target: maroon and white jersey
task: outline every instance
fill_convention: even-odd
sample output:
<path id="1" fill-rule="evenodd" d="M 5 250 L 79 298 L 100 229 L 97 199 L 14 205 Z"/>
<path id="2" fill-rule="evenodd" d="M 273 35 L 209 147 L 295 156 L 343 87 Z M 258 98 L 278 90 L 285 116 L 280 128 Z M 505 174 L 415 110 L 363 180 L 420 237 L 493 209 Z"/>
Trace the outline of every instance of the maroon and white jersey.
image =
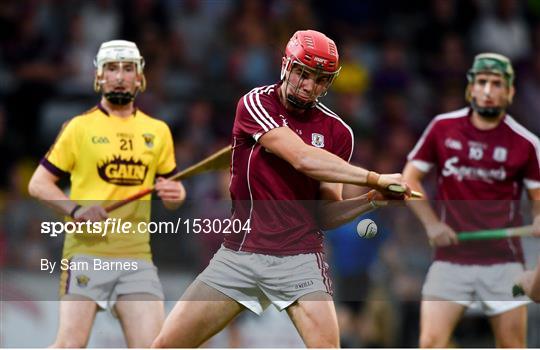
<path id="1" fill-rule="evenodd" d="M 437 181 L 436 208 L 441 219 L 458 232 L 518 226 L 522 224 L 519 203 L 523 187 L 530 189 L 540 188 L 540 142 L 538 138 L 513 119 L 510 115 L 506 115 L 496 128 L 489 130 L 480 130 L 471 123 L 471 108 L 465 108 L 460 110 L 440 115 L 431 122 L 410 154 L 408 160 L 421 171 L 427 172 L 434 166 L 437 170 Z M 518 238 L 469 242 L 463 242 L 455 246 L 436 248 L 435 259 L 465 264 L 490 264 L 515 261 L 523 262 L 522 248 Z"/>
<path id="2" fill-rule="evenodd" d="M 320 182 L 297 171 L 289 163 L 268 151 L 257 142 L 262 135 L 275 128 L 288 127 L 300 136 L 306 144 L 326 150 L 349 162 L 352 153 L 354 141 L 352 130 L 334 113 L 320 103 L 308 110 L 302 115 L 291 114 L 280 102 L 278 95 L 279 84 L 254 89 L 239 100 L 232 133 L 233 153 L 232 158 L 230 191 L 233 202 L 233 219 L 250 220 L 251 232 L 225 234 L 224 246 L 230 249 L 274 255 L 289 255 L 318 252 L 322 251 L 323 234 L 319 227 L 316 216 L 316 200 L 320 199 Z"/>

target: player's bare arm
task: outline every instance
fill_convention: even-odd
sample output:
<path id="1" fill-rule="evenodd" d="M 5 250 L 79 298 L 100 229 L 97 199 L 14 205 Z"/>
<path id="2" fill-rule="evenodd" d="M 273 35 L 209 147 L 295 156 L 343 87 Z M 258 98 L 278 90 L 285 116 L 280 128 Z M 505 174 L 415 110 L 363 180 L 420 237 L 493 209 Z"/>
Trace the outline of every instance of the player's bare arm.
<path id="1" fill-rule="evenodd" d="M 356 166 L 351 165 L 339 157 L 325 150 L 310 146 L 304 143 L 302 139 L 287 127 L 280 127 L 271 130 L 262 136 L 259 140 L 262 146 L 276 155 L 290 163 L 295 169 L 317 180 L 322 181 L 336 183 L 347 183 L 362 186 L 367 186 L 386 193 L 388 192 L 388 186 L 392 184 L 399 184 L 408 190 L 408 187 L 402 179 L 401 174 L 378 174 Z"/>
<path id="2" fill-rule="evenodd" d="M 458 240 L 456 232 L 446 224 L 440 221 L 427 199 L 426 192 L 422 184 L 423 179 L 427 173 L 422 171 L 415 166 L 412 162 L 408 162 L 403 171 L 403 180 L 410 186 L 411 190 L 420 192 L 423 196 L 424 200 L 415 200 L 409 202 L 409 206 L 424 226 L 430 242 L 433 246 L 446 246 L 452 244 L 457 244 Z"/>
<path id="3" fill-rule="evenodd" d="M 84 221 L 88 220 L 93 221 L 100 221 L 105 219 L 109 216 L 102 207 L 97 205 L 86 207 L 82 207 L 69 199 L 57 185 L 58 177 L 50 172 L 43 166 L 39 164 L 30 181 L 28 188 L 30 195 L 42 201 L 62 215 L 71 216 L 75 219 Z"/>
<path id="4" fill-rule="evenodd" d="M 385 206 L 394 198 L 384 197 L 380 192 L 373 190 L 362 195 L 351 198 L 343 199 L 342 194 L 342 189 L 343 185 L 340 183 L 332 183 L 322 182 L 320 188 L 322 203 L 319 210 L 321 228 L 325 230 L 333 229 L 353 220 L 360 215 L 364 214 L 377 208 Z"/>

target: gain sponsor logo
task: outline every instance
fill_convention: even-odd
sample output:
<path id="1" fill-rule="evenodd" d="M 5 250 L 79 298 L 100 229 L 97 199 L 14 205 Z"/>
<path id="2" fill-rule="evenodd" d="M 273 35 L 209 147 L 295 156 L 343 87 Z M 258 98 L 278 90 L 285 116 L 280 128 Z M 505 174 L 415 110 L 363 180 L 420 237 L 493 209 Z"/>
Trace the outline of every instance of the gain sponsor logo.
<path id="1" fill-rule="evenodd" d="M 458 165 L 459 161 L 459 158 L 455 156 L 450 158 L 445 161 L 444 167 L 442 171 L 442 175 L 446 177 L 455 176 L 458 181 L 469 180 L 479 180 L 488 183 L 492 184 L 495 180 L 500 181 L 504 181 L 506 178 L 506 172 L 504 167 L 502 166 L 496 169 L 489 169 L 477 167 L 473 167 L 462 165 Z"/>
<path id="2" fill-rule="evenodd" d="M 113 156 L 113 158 L 101 162 L 97 168 L 99 176 L 105 181 L 112 184 L 123 186 L 132 186 L 141 185 L 144 181 L 148 171 L 148 165 L 144 164 L 141 160 L 135 161 L 133 158 L 125 159 L 120 156 Z"/>

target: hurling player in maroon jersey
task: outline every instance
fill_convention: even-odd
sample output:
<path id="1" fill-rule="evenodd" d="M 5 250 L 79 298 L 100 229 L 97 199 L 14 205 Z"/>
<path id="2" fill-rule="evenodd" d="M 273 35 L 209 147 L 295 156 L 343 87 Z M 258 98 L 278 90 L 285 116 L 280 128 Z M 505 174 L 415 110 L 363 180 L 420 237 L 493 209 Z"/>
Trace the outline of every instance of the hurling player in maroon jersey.
<path id="1" fill-rule="evenodd" d="M 287 312 L 307 347 L 339 347 L 339 334 L 336 314 L 331 295 L 332 287 L 323 253 L 323 229 L 339 226 L 372 208 L 373 199 L 381 200 L 393 194 L 388 191 L 389 184 L 401 184 L 407 193 L 398 197 L 402 199 L 410 193 L 400 174 L 381 175 L 349 164 L 354 144 L 352 131 L 335 113 L 319 102 L 339 72 L 338 52 L 335 43 L 323 34 L 314 30 L 297 31 L 288 43 L 282 63 L 281 81 L 276 84 L 253 89 L 239 100 L 233 130 L 233 149 L 230 190 L 233 203 L 233 218 L 250 223 L 251 229 L 226 235 L 223 245 L 206 268 L 186 291 L 169 316 L 153 346 L 160 347 L 197 347 L 222 329 L 245 308 L 259 315 L 270 304 Z M 371 187 L 375 189 L 360 197 L 342 200 L 342 183 Z M 299 200 L 306 200 L 320 205 L 315 213 L 310 206 L 300 205 Z"/>
<path id="2" fill-rule="evenodd" d="M 499 54 L 485 53 L 476 56 L 467 77 L 469 81 L 466 92 L 470 107 L 437 116 L 429 125 L 408 157 L 408 162 L 404 170 L 404 179 L 416 190 L 424 192 L 421 182 L 430 169 L 435 168 L 437 176 L 436 211 L 425 201 L 415 201 L 411 207 L 425 227 L 430 242 L 434 249 L 434 261 L 430 268 L 422 291 L 420 347 L 446 347 L 456 325 L 467 307 L 478 305 L 489 319 L 497 347 L 526 347 L 526 305 L 529 301 L 524 297 L 513 298 L 512 291 L 514 280 L 523 270 L 523 252 L 519 238 L 463 242 L 459 243 L 456 232 L 519 226 L 523 224 L 518 204 L 524 187 L 531 201 L 540 199 L 540 140 L 505 112 L 514 95 L 514 72 L 509 59 Z M 540 211 L 533 201 L 534 225 L 540 227 Z"/>

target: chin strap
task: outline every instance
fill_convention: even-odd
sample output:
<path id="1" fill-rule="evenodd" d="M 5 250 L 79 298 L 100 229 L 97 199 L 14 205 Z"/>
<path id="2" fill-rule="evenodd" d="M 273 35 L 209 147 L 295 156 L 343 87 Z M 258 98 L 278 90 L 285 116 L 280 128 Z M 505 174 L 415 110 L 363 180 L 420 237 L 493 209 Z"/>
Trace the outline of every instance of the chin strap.
<path id="1" fill-rule="evenodd" d="M 104 96 L 111 104 L 118 105 L 126 105 L 131 102 L 135 99 L 135 95 L 128 92 L 109 92 L 104 94 Z"/>
<path id="2" fill-rule="evenodd" d="M 300 99 L 295 98 L 292 94 L 288 94 L 287 97 L 287 101 L 293 105 L 295 107 L 301 109 L 308 109 L 314 107 L 317 101 L 304 103 L 299 100 Z"/>
<path id="3" fill-rule="evenodd" d="M 476 103 L 476 99 L 473 98 L 471 101 L 471 106 L 473 110 L 481 116 L 485 118 L 492 119 L 494 119 L 498 117 L 504 112 L 505 108 L 501 107 L 481 107 Z"/>

